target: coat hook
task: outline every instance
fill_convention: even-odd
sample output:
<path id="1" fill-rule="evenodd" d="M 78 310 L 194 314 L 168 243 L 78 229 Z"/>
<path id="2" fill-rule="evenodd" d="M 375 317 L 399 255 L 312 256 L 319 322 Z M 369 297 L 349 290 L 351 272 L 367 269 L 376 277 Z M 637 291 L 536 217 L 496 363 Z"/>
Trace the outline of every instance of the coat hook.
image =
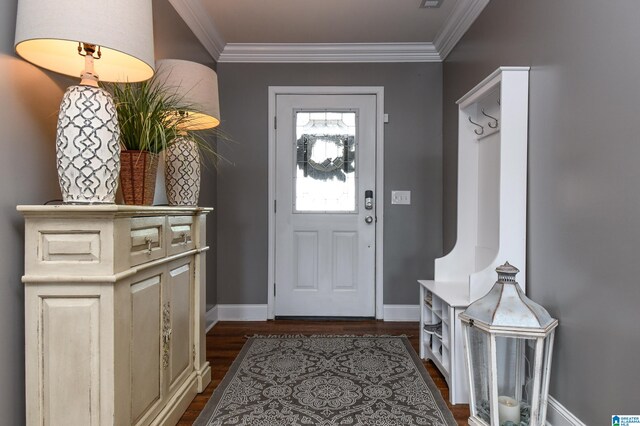
<path id="1" fill-rule="evenodd" d="M 490 128 L 495 129 L 498 127 L 499 121 L 498 119 L 486 113 L 485 113 L 484 109 L 481 109 L 481 113 L 485 116 L 495 121 L 493 123 L 489 121 L 488 125 Z"/>
<path id="2" fill-rule="evenodd" d="M 474 129 L 474 133 L 478 135 L 480 135 L 484 134 L 484 127 L 481 125 L 475 122 L 471 119 L 471 116 L 468 117 L 469 122 L 478 127 L 480 129 Z"/>

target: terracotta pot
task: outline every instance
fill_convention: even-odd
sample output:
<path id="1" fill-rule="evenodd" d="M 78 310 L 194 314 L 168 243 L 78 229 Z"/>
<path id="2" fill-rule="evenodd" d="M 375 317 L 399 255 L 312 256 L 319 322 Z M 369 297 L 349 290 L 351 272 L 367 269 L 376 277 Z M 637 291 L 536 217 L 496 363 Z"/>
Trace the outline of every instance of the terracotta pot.
<path id="1" fill-rule="evenodd" d="M 199 151 L 195 142 L 186 138 L 179 138 L 166 148 L 165 177 L 165 182 L 167 197 L 169 205 L 188 206 L 196 206 L 198 203 L 201 176 Z"/>
<path id="2" fill-rule="evenodd" d="M 158 160 L 158 155 L 147 151 L 123 150 L 120 157 L 121 161 L 120 182 L 123 196 L 125 204 L 132 205 L 152 205 L 154 197 Z"/>

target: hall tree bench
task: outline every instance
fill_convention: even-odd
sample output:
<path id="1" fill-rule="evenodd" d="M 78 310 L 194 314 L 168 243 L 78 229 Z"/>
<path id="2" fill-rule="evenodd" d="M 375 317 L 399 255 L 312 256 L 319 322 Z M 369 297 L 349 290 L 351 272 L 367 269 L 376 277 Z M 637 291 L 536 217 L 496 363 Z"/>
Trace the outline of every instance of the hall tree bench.
<path id="1" fill-rule="evenodd" d="M 469 305 L 487 293 L 496 281 L 495 268 L 507 261 L 521 269 L 520 287 L 526 291 L 526 217 L 529 67 L 500 67 L 457 101 L 459 109 L 458 141 L 457 234 L 456 246 L 445 256 L 435 260 L 434 280 L 419 280 L 421 313 L 420 338 L 420 357 L 432 360 L 445 378 L 450 388 L 450 403 L 455 404 L 469 402 L 469 387 L 465 364 L 461 322 L 458 317 Z"/>
<path id="2" fill-rule="evenodd" d="M 17 206 L 25 219 L 25 285 L 26 383 L 26 425 L 146 425 L 175 424 L 196 394 L 203 391 L 211 379 L 211 370 L 205 354 L 205 289 L 206 215 L 211 208 L 152 207 L 110 205 L 58 205 L 54 206 Z"/>

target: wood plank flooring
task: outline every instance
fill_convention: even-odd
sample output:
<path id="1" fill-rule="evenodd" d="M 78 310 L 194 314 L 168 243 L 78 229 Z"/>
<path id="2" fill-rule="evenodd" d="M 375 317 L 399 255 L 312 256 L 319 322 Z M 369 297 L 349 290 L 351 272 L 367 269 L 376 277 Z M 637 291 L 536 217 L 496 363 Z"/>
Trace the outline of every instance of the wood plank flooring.
<path id="1" fill-rule="evenodd" d="M 262 322 L 221 322 L 215 325 L 207 335 L 207 357 L 212 367 L 212 381 L 202 394 L 197 395 L 177 425 L 183 426 L 191 425 L 195 420 L 239 353 L 246 341 L 245 336 L 260 334 L 347 334 L 360 335 L 364 334 L 381 335 L 407 335 L 415 350 L 419 354 L 419 346 L 418 323 L 410 322 L 387 322 L 371 320 L 357 321 L 314 321 L 292 320 L 277 320 Z M 468 405 L 460 405 L 451 406 L 448 400 L 448 388 L 445 380 L 431 361 L 423 363 L 437 386 L 459 425 L 467 425 L 469 414 Z"/>

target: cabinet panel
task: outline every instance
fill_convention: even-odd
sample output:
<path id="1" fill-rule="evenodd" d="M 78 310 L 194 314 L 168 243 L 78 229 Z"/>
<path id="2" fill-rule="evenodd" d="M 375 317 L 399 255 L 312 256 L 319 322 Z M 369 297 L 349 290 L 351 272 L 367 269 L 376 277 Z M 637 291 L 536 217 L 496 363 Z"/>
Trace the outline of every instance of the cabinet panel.
<path id="1" fill-rule="evenodd" d="M 171 328 L 169 377 L 171 388 L 180 384 L 181 378 L 192 370 L 193 366 L 193 321 L 192 317 L 193 307 L 193 285 L 194 277 L 192 259 L 186 259 L 171 264 L 169 268 L 169 278 L 167 288 L 167 295 L 171 308 Z"/>
<path id="2" fill-rule="evenodd" d="M 100 306 L 98 297 L 93 298 L 42 298 L 42 305 L 40 333 L 39 339 L 42 350 L 42 367 L 41 372 L 43 408 L 39 425 L 52 425 L 57 424 L 87 426 L 99 424 L 100 400 L 100 380 L 99 349 L 100 330 L 99 317 Z"/>
<path id="3" fill-rule="evenodd" d="M 158 274 L 142 281 L 137 282 L 131 285 L 131 327 L 130 332 L 131 362 L 131 419 L 133 425 L 157 404 L 161 397 L 161 361 L 160 357 L 161 345 L 160 337 L 161 325 L 161 291 L 162 275 Z"/>
<path id="4" fill-rule="evenodd" d="M 40 252 L 42 257 L 41 262 L 50 262 L 73 263 L 85 262 L 98 263 L 100 260 L 100 234 L 97 230 L 92 232 L 45 232 L 41 233 Z"/>

